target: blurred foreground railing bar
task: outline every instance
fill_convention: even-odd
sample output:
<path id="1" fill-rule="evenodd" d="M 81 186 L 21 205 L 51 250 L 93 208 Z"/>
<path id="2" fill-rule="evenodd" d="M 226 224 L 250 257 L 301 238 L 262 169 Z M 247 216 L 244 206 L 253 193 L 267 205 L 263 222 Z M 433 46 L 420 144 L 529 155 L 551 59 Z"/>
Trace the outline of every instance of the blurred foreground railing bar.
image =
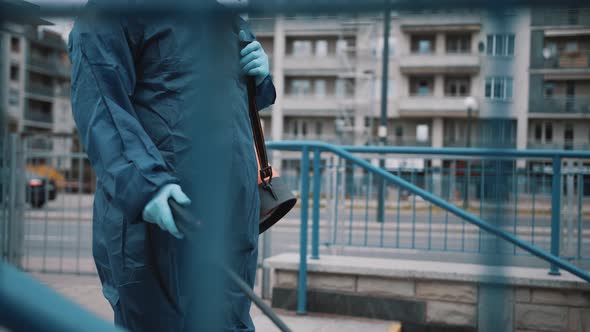
<path id="1" fill-rule="evenodd" d="M 388 8 L 392 10 L 442 9 L 455 8 L 487 8 L 498 9 L 504 7 L 537 6 L 545 6 L 550 7 L 583 5 L 586 1 L 578 0 L 568 0 L 560 1 L 558 5 L 552 0 L 510 0 L 500 1 L 478 0 L 425 0 L 421 1 L 411 0 L 318 0 L 251 0 L 247 2 L 227 1 L 218 1 L 229 8 L 242 12 L 270 15 L 295 13 L 300 14 L 379 12 Z M 217 6 L 212 6 L 213 1 L 185 1 L 176 3 L 173 7 L 170 2 L 160 1 L 154 1 L 142 4 L 141 8 L 131 7 L 126 3 L 113 1 L 106 5 L 102 5 L 100 10 L 104 15 L 123 14 L 146 17 L 153 16 L 159 17 L 172 15 L 179 18 L 184 16 L 188 18 L 197 13 L 212 13 L 221 9 Z M 80 5 L 73 5 L 68 2 L 55 2 L 50 4 L 43 4 L 36 14 L 43 17 L 76 17 L 88 12 Z M 8 8 L 0 12 L 0 20 L 11 15 L 15 17 L 25 17 L 30 16 L 31 8 L 21 8 L 17 6 L 7 6 Z"/>

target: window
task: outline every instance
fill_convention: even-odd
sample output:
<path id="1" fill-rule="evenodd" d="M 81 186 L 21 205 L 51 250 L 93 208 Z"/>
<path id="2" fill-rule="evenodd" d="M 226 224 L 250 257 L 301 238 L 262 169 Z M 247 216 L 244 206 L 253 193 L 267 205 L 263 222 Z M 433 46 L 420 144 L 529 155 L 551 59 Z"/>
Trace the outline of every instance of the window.
<path id="1" fill-rule="evenodd" d="M 19 79 L 19 66 L 15 65 L 11 65 L 10 68 L 10 79 L 13 81 L 18 81 Z"/>
<path id="2" fill-rule="evenodd" d="M 343 39 L 338 39 L 336 43 L 336 54 L 339 55 L 345 55 L 348 48 L 348 44 L 347 40 Z"/>
<path id="3" fill-rule="evenodd" d="M 496 100 L 512 100 L 512 95 L 513 83 L 512 78 L 508 77 L 490 77 L 485 80 L 485 97 L 489 99 Z"/>
<path id="4" fill-rule="evenodd" d="M 553 131 L 552 124 L 548 122 L 549 123 L 545 123 L 545 142 L 548 143 L 552 142 L 553 138 Z"/>
<path id="5" fill-rule="evenodd" d="M 566 53 L 570 53 L 577 52 L 578 50 L 578 42 L 576 41 L 568 41 L 565 45 L 565 51 Z"/>
<path id="6" fill-rule="evenodd" d="M 435 48 L 435 35 L 412 35 L 411 38 L 411 53 L 428 54 L 433 53 Z"/>
<path id="7" fill-rule="evenodd" d="M 382 94 L 382 80 L 379 78 L 375 78 L 373 92 L 374 90 L 374 98 L 376 99 L 380 99 Z M 388 82 L 388 87 L 387 91 L 388 95 L 388 99 L 392 98 L 394 96 L 394 92 L 395 80 L 393 79 L 389 79 Z"/>
<path id="8" fill-rule="evenodd" d="M 320 122 L 316 122 L 315 127 L 315 132 L 317 137 L 320 137 L 322 133 L 322 123 Z"/>
<path id="9" fill-rule="evenodd" d="M 342 79 L 337 79 L 335 82 L 335 95 L 338 97 L 342 97 L 346 96 L 346 81 Z"/>
<path id="10" fill-rule="evenodd" d="M 543 87 L 544 95 L 547 98 L 552 97 L 554 93 L 555 88 L 555 84 L 552 82 L 545 82 Z"/>
<path id="11" fill-rule="evenodd" d="M 293 55 L 298 56 L 311 56 L 312 52 L 312 45 L 311 41 L 307 40 L 297 40 L 293 42 Z"/>
<path id="12" fill-rule="evenodd" d="M 307 122 L 303 122 L 302 125 L 302 135 L 303 137 L 307 136 Z"/>
<path id="13" fill-rule="evenodd" d="M 19 104 L 19 102 L 20 94 L 18 89 L 13 89 L 12 87 L 9 91 L 9 105 L 14 106 L 18 106 Z"/>
<path id="14" fill-rule="evenodd" d="M 20 51 L 20 40 L 16 37 L 11 37 L 11 43 L 10 41 L 11 47 L 11 51 L 15 53 L 19 53 Z"/>
<path id="15" fill-rule="evenodd" d="M 308 80 L 299 79 L 295 79 L 291 81 L 291 94 L 297 96 L 309 95 L 311 91 L 311 82 Z"/>
<path id="16" fill-rule="evenodd" d="M 317 40 L 316 43 L 315 55 L 319 57 L 324 57 L 328 55 L 328 42 L 325 40 Z"/>
<path id="17" fill-rule="evenodd" d="M 451 34 L 446 36 L 446 53 L 470 53 L 471 47 L 471 35 L 467 34 Z"/>
<path id="18" fill-rule="evenodd" d="M 535 126 L 534 133 L 534 137 L 535 141 L 540 142 L 542 141 L 542 135 L 543 131 L 542 124 L 536 124 Z"/>
<path id="19" fill-rule="evenodd" d="M 434 78 L 431 76 L 425 76 L 423 77 L 417 76 L 410 78 L 410 95 L 417 96 L 427 96 L 432 95 L 433 91 L 434 82 Z"/>
<path id="20" fill-rule="evenodd" d="M 324 97 L 326 94 L 326 81 L 324 80 L 316 80 L 315 83 L 315 95 L 319 97 Z"/>
<path id="21" fill-rule="evenodd" d="M 510 56 L 514 55 L 515 39 L 515 34 L 488 34 L 487 37 L 487 54 L 493 56 Z"/>
<path id="22" fill-rule="evenodd" d="M 427 142 L 429 138 L 429 126 L 426 124 L 421 124 L 416 126 L 416 138 L 418 142 Z"/>
<path id="23" fill-rule="evenodd" d="M 396 139 L 401 140 L 403 137 L 403 127 L 401 126 L 397 126 L 395 129 L 395 135 Z"/>
<path id="24" fill-rule="evenodd" d="M 375 40 L 373 49 L 374 55 L 374 56 L 381 57 L 383 53 L 384 43 L 384 39 L 382 35 L 381 37 Z M 389 47 L 389 57 L 393 57 L 395 53 L 395 47 L 396 41 L 395 37 L 389 37 L 388 41 Z"/>
<path id="25" fill-rule="evenodd" d="M 470 93 L 470 76 L 445 76 L 445 96 L 468 96 Z"/>

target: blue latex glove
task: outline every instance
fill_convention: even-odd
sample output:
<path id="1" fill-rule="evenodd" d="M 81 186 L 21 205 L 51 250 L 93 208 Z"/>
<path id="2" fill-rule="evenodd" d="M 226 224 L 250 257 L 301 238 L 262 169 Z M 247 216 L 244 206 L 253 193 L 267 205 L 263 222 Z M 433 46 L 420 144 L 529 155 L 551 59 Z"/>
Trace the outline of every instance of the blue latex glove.
<path id="1" fill-rule="evenodd" d="M 169 184 L 162 186 L 152 200 L 147 203 L 143 210 L 143 219 L 147 222 L 157 224 L 162 230 L 167 231 L 177 238 L 181 239 L 183 236 L 176 227 L 170 207 L 168 203 L 168 198 L 172 197 L 175 201 L 181 205 L 187 205 L 191 203 L 190 199 L 186 195 L 178 184 Z"/>
<path id="2" fill-rule="evenodd" d="M 240 53 L 241 57 L 240 63 L 241 71 L 243 75 L 255 76 L 256 85 L 259 86 L 270 73 L 269 59 L 261 45 L 258 41 L 253 41 L 243 48 Z M 242 30 L 239 34 L 240 41 L 243 41 L 247 39 L 247 34 Z"/>

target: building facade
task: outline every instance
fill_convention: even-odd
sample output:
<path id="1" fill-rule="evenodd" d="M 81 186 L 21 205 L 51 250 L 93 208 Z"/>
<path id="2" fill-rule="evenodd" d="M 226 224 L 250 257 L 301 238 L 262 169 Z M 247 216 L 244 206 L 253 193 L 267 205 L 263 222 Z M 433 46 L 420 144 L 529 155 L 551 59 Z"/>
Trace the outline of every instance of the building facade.
<path id="1" fill-rule="evenodd" d="M 393 13 L 389 41 L 388 109 L 387 144 L 400 146 L 544 148 L 566 148 L 587 149 L 590 142 L 588 107 L 590 98 L 588 9 L 561 10 L 555 17 L 546 10 L 520 8 L 493 11 L 477 9 Z M 253 28 L 272 60 L 273 73 L 279 96 L 273 111 L 264 113 L 264 126 L 268 136 L 274 139 L 315 139 L 344 144 L 377 144 L 381 97 L 383 30 L 383 15 L 355 16 L 254 18 L 250 20 Z"/>
<path id="2" fill-rule="evenodd" d="M 61 35 L 52 31 L 39 29 L 38 25 L 5 22 L 0 30 L 1 56 L 2 77 L 0 77 L 3 97 L 1 107 L 5 112 L 5 120 L 8 131 L 23 134 L 29 137 L 39 134 L 39 139 L 31 138 L 27 141 L 31 149 L 52 150 L 59 149 L 65 152 L 69 150 L 65 143 L 53 144 L 52 140 L 47 139 L 47 134 L 58 134 L 71 135 L 74 131 L 75 125 L 72 117 L 69 97 L 70 87 L 70 65 L 66 50 L 66 45 Z"/>

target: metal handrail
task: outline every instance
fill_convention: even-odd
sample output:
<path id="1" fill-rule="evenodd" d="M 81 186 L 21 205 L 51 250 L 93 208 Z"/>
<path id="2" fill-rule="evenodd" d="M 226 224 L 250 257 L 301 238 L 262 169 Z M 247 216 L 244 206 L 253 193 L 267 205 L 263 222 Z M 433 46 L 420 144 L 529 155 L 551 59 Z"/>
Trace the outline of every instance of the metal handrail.
<path id="1" fill-rule="evenodd" d="M 337 146 L 317 141 L 284 141 L 280 142 L 267 142 L 267 148 L 273 150 L 302 151 L 301 170 L 309 169 L 310 160 L 309 155 L 310 150 L 314 152 L 313 168 L 312 249 L 311 259 L 319 259 L 319 191 L 321 152 L 330 152 L 363 169 L 379 176 L 386 182 L 396 185 L 410 192 L 491 234 L 511 243 L 551 264 L 549 274 L 558 276 L 560 268 L 571 273 L 585 281 L 590 282 L 590 274 L 559 257 L 560 201 L 554 197 L 552 201 L 551 232 L 551 253 L 545 251 L 520 239 L 516 236 L 501 229 L 425 190 L 391 173 L 387 170 L 376 166 L 366 160 L 354 155 L 353 152 L 389 153 L 437 155 L 464 155 L 484 157 L 524 157 L 547 158 L 552 160 L 554 175 L 561 173 L 562 158 L 590 158 L 590 152 L 580 151 L 515 150 L 489 149 L 442 148 L 396 147 Z M 301 175 L 301 193 L 300 256 L 297 293 L 297 313 L 306 314 L 307 290 L 307 243 L 309 208 L 309 172 L 303 171 Z M 553 176 L 552 186 L 558 198 L 561 186 L 561 176 Z"/>

